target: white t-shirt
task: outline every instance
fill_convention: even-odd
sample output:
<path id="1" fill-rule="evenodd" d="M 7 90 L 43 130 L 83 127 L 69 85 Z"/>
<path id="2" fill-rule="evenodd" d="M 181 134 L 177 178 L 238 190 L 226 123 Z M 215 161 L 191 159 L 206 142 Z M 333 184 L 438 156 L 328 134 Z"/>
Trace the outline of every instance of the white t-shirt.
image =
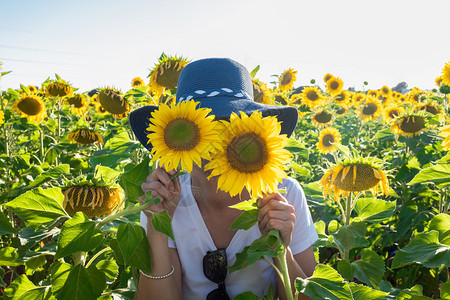
<path id="1" fill-rule="evenodd" d="M 217 249 L 204 222 L 197 204 L 192 194 L 190 174 L 180 175 L 181 194 L 180 201 L 173 216 L 172 225 L 175 241 L 169 239 L 169 247 L 177 249 L 182 268 L 182 277 L 183 299 L 188 300 L 206 299 L 207 294 L 219 286 L 205 277 L 203 271 L 203 258 L 208 251 L 213 251 Z M 302 252 L 314 243 L 318 238 L 302 188 L 296 180 L 289 178 L 280 183 L 279 188 L 286 188 L 285 198 L 295 209 L 296 220 L 292 235 L 292 240 L 289 246 L 293 254 Z M 266 294 L 271 282 L 276 288 L 276 272 L 266 261 L 259 261 L 241 270 L 227 274 L 225 281 L 226 290 L 231 299 L 247 290 L 260 297 Z M 244 247 L 249 245 L 261 235 L 257 224 L 248 230 L 237 230 L 226 250 L 228 266 L 233 265 L 236 259 L 236 254 L 242 251 Z M 141 213 L 141 225 L 146 229 L 147 219 L 144 213 Z"/>

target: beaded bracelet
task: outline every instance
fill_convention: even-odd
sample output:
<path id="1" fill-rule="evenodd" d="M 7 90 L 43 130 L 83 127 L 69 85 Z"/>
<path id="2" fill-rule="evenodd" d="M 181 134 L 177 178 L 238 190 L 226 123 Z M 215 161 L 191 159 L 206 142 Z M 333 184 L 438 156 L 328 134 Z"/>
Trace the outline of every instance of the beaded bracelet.
<path id="1" fill-rule="evenodd" d="M 166 278 L 170 276 L 174 273 L 174 267 L 175 266 L 171 265 L 171 270 L 168 274 L 157 276 L 150 275 L 146 273 L 141 270 L 139 270 L 140 274 L 141 274 L 146 277 L 152 279 L 162 279 Z"/>

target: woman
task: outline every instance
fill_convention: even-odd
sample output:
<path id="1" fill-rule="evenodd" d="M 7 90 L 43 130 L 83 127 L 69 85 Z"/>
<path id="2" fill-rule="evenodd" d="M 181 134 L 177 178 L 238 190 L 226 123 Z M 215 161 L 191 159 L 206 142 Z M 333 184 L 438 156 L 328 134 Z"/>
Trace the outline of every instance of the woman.
<path id="1" fill-rule="evenodd" d="M 282 241 L 287 248 L 287 263 L 292 285 L 296 277 L 310 276 L 316 265 L 312 246 L 317 236 L 303 192 L 297 181 L 287 178 L 278 187 L 286 189 L 286 194 L 275 193 L 267 195 L 259 200 L 258 224 L 247 230 L 230 230 L 230 225 L 242 212 L 229 207 L 246 199 L 250 199 L 248 192 L 244 189 L 241 195 L 232 197 L 227 193 L 217 189 L 217 177 L 208 178 L 210 172 L 204 170 L 204 160 L 201 167 L 195 166 L 190 174 L 183 175 L 176 179 L 170 179 L 176 172 L 157 168 L 142 185 L 143 192 L 151 191 L 152 197 L 162 199 L 159 204 L 149 206 L 149 210 L 156 213 L 166 210 L 171 217 L 175 240 L 174 242 L 165 235 L 155 231 L 148 221 L 153 215 L 147 212 L 141 216 L 141 225 L 146 229 L 152 257 L 152 275 L 141 272 L 136 299 L 231 299 L 235 296 L 248 290 L 260 297 L 266 294 L 271 283 L 277 286 L 280 298 L 285 298 L 284 291 L 277 279 L 274 269 L 266 261 L 259 261 L 241 270 L 231 273 L 226 273 L 226 265 L 231 266 L 236 260 L 236 255 L 263 234 L 273 229 L 279 230 Z M 193 100 L 200 102 L 200 106 L 212 109 L 211 114 L 221 119 L 229 117 L 232 112 L 243 112 L 249 115 L 257 109 L 265 116 L 276 116 L 281 125 L 281 133 L 289 136 L 295 128 L 298 114 L 296 108 L 290 107 L 264 105 L 253 101 L 253 88 L 251 76 L 241 64 L 229 59 L 212 58 L 195 61 L 187 65 L 182 71 L 178 82 L 177 101 Z M 130 124 L 137 137 L 143 145 L 150 149 L 146 130 L 150 113 L 158 107 L 147 106 L 130 113 Z M 139 201 L 144 201 L 145 195 Z"/>

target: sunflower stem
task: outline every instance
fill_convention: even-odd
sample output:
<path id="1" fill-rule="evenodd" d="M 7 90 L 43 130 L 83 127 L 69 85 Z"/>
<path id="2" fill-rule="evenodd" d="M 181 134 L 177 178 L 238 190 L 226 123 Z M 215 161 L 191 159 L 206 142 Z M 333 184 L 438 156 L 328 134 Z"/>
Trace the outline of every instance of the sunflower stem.
<path id="1" fill-rule="evenodd" d="M 105 252 L 109 250 L 111 250 L 111 248 L 109 247 L 107 247 L 103 249 L 94 255 L 89 261 L 86 265 L 86 268 L 88 268 L 93 262 L 98 257 Z"/>
<path id="2" fill-rule="evenodd" d="M 122 217 L 126 215 L 131 214 L 145 210 L 151 203 L 152 202 L 148 202 L 138 206 L 129 207 L 120 212 L 110 215 L 104 219 L 96 225 L 96 229 L 99 229 L 109 222 Z"/>
<path id="3" fill-rule="evenodd" d="M 283 245 L 281 253 L 277 255 L 278 260 L 280 265 L 280 270 L 283 276 L 283 277 L 282 281 L 285 289 L 286 297 L 288 300 L 292 300 L 294 299 L 292 291 L 291 284 L 288 271 L 286 259 L 286 247 L 284 246 Z"/>
<path id="4" fill-rule="evenodd" d="M 44 162 L 45 158 L 44 145 L 44 136 L 43 129 L 41 128 L 39 129 L 40 137 L 40 152 L 41 162 Z"/>
<path id="5" fill-rule="evenodd" d="M 57 138 L 58 142 L 59 142 L 61 134 L 61 102 L 58 96 L 57 100 L 58 104 L 58 140 Z"/>
<path id="6" fill-rule="evenodd" d="M 82 266 L 84 266 L 86 257 L 86 252 L 82 251 L 80 251 L 73 254 L 72 255 L 74 265 L 82 264 Z"/>
<path id="7" fill-rule="evenodd" d="M 346 200 L 345 220 L 345 224 L 347 227 L 350 223 L 350 217 L 352 209 L 351 207 L 352 205 L 352 196 L 353 192 L 350 192 L 350 193 Z"/>
<path id="8" fill-rule="evenodd" d="M 5 143 L 5 152 L 8 157 L 9 157 L 9 146 L 7 132 L 6 124 L 6 120 L 5 119 L 2 127 L 3 127 Z M 5 107 L 3 99 L 3 94 L 0 88 L 0 100 L 2 112 L 5 112 Z"/>

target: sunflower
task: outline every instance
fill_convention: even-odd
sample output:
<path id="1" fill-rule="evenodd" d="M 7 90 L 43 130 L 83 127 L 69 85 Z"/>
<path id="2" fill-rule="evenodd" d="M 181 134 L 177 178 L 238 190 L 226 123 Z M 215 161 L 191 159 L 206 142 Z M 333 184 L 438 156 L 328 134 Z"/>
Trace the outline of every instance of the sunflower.
<path id="1" fill-rule="evenodd" d="M 342 106 L 348 107 L 350 103 L 351 97 L 351 93 L 348 91 L 343 90 L 333 98 L 334 102 Z"/>
<path id="2" fill-rule="evenodd" d="M 137 77 L 133 79 L 132 80 L 131 84 L 132 88 L 137 88 L 143 86 L 145 84 L 143 80 L 139 77 Z"/>
<path id="3" fill-rule="evenodd" d="M 167 56 L 163 53 L 155 66 L 151 71 L 149 75 L 150 79 L 150 89 L 154 92 L 156 97 L 158 97 L 163 94 L 165 89 L 175 89 L 177 86 L 179 76 L 182 70 L 189 62 L 188 60 L 182 57 L 177 57 Z"/>
<path id="4" fill-rule="evenodd" d="M 334 96 L 340 94 L 343 88 L 344 83 L 343 82 L 339 77 L 331 77 L 326 83 L 327 87 L 327 91 L 330 95 Z"/>
<path id="5" fill-rule="evenodd" d="M 326 75 L 325 74 L 323 79 L 325 83 L 328 82 L 329 79 L 334 78 L 334 76 L 332 74 L 328 73 Z"/>
<path id="6" fill-rule="evenodd" d="M 424 93 L 423 91 L 416 87 L 415 87 L 409 91 L 406 95 L 407 99 L 407 101 L 414 104 L 420 102 L 421 102 L 421 97 Z"/>
<path id="7" fill-rule="evenodd" d="M 365 100 L 366 96 L 365 94 L 358 92 L 354 93 L 353 93 L 351 98 L 351 102 L 353 106 L 359 106 L 361 102 L 363 102 Z"/>
<path id="8" fill-rule="evenodd" d="M 291 68 L 287 69 L 289 70 L 286 70 L 280 75 L 279 80 L 279 84 L 278 88 L 283 91 L 287 91 L 292 89 L 295 81 L 296 81 L 297 78 L 296 77 L 297 71 Z"/>
<path id="9" fill-rule="evenodd" d="M 328 127 L 321 130 L 319 136 L 319 142 L 316 144 L 318 148 L 320 153 L 325 154 L 337 150 L 336 146 L 332 145 L 335 143 L 339 144 L 341 141 L 341 136 L 339 132 L 336 128 Z"/>
<path id="10" fill-rule="evenodd" d="M 87 215 L 89 218 L 105 216 L 114 212 L 123 210 L 124 206 L 124 201 L 125 195 L 121 187 L 116 185 L 115 187 L 110 188 L 102 186 L 77 185 L 69 187 L 63 188 L 62 192 L 64 196 L 63 206 L 67 213 L 72 216 L 77 212 L 80 211 Z"/>
<path id="11" fill-rule="evenodd" d="M 78 93 L 74 93 L 73 95 L 67 98 L 64 102 L 69 105 L 71 106 L 71 112 L 75 114 L 83 115 L 86 112 L 87 108 L 87 103 L 86 99 L 84 95 Z"/>
<path id="12" fill-rule="evenodd" d="M 395 118 L 403 113 L 403 108 L 396 105 L 390 105 L 383 109 L 383 118 L 387 124 L 391 123 Z"/>
<path id="13" fill-rule="evenodd" d="M 360 117 L 363 121 L 372 120 L 376 119 L 381 113 L 381 110 L 380 101 L 374 97 L 370 96 L 367 96 L 365 101 L 360 107 Z"/>
<path id="14" fill-rule="evenodd" d="M 262 117 L 262 113 L 256 110 L 249 116 L 242 112 L 240 116 L 232 112 L 230 118 L 230 122 L 222 121 L 225 126 L 224 135 L 222 142 L 223 151 L 218 152 L 209 163 L 205 166 L 205 170 L 213 170 L 207 179 L 219 175 L 217 185 L 219 189 L 230 193 L 231 196 L 240 195 L 245 187 L 249 193 L 252 199 L 263 196 L 264 194 L 277 192 L 278 184 L 282 179 L 287 177 L 285 164 L 290 160 L 291 155 L 289 151 L 284 148 L 288 141 L 287 135 L 280 135 L 281 128 L 281 124 L 275 116 Z"/>
<path id="15" fill-rule="evenodd" d="M 450 86 L 450 62 L 447 62 L 442 70 L 442 79 L 443 83 Z"/>
<path id="16" fill-rule="evenodd" d="M 3 125 L 4 123 L 4 114 L 2 110 L 0 110 L 0 125 Z"/>
<path id="17" fill-rule="evenodd" d="M 368 90 L 367 93 L 368 96 L 371 96 L 375 98 L 378 98 L 380 94 L 380 91 L 376 90 Z"/>
<path id="18" fill-rule="evenodd" d="M 425 115 L 423 111 L 416 113 L 404 113 L 399 116 L 392 122 L 391 127 L 394 133 L 409 137 L 413 137 L 420 134 L 427 126 L 427 121 Z"/>
<path id="19" fill-rule="evenodd" d="M 196 108 L 199 102 L 192 101 L 181 101 L 177 104 L 171 107 L 165 104 L 160 104 L 158 110 L 151 112 L 150 124 L 147 129 L 150 133 L 146 136 L 149 138 L 148 143 L 152 143 L 152 148 L 151 152 L 153 155 L 152 161 L 160 159 L 159 164 L 167 170 L 177 169 L 180 164 L 182 170 L 185 169 L 190 173 L 194 163 L 201 167 L 201 158 L 210 159 L 210 152 L 213 153 L 221 149 L 220 143 L 219 132 L 220 123 L 216 122 L 213 115 L 208 115 L 211 109 L 203 108 Z"/>
<path id="20" fill-rule="evenodd" d="M 86 144 L 84 145 L 92 144 L 96 142 L 103 145 L 103 140 L 99 133 L 98 133 L 93 130 L 86 128 L 81 128 L 73 131 L 69 133 L 68 138 L 69 142 L 75 142 L 79 144 Z"/>
<path id="21" fill-rule="evenodd" d="M 432 114 L 433 115 L 442 114 L 443 112 L 443 111 L 439 109 L 438 104 L 436 101 L 428 101 L 418 106 L 418 109 L 421 110 L 425 111 Z"/>
<path id="22" fill-rule="evenodd" d="M 375 197 L 378 193 L 378 188 L 380 185 L 382 193 L 387 197 L 389 193 L 389 185 L 386 176 L 379 166 L 376 165 L 367 158 L 359 158 L 357 159 L 349 160 L 339 163 L 324 174 L 324 175 L 319 182 L 323 187 L 323 194 L 325 199 L 331 189 L 334 191 L 334 200 L 339 201 L 339 198 L 342 194 L 345 198 L 352 192 L 362 192 L 368 190 L 370 190 Z"/>
<path id="23" fill-rule="evenodd" d="M 343 106 L 339 106 L 337 110 L 336 109 L 336 114 L 339 115 L 343 115 L 347 113 L 348 111 L 348 109 L 347 108 Z"/>
<path id="24" fill-rule="evenodd" d="M 318 87 L 306 87 L 302 90 L 301 97 L 301 103 L 311 109 L 320 106 L 324 104 L 326 100 L 324 96 L 321 93 Z"/>
<path id="25" fill-rule="evenodd" d="M 381 88 L 380 87 L 380 92 L 383 97 L 388 98 L 390 97 L 392 92 L 390 88 L 385 85 Z"/>
<path id="26" fill-rule="evenodd" d="M 113 88 L 108 87 L 100 89 L 98 96 L 98 100 L 102 107 L 108 112 L 112 114 L 118 114 L 118 115 L 127 113 L 131 110 L 131 106 L 125 99 L 120 91 Z"/>
<path id="27" fill-rule="evenodd" d="M 317 111 L 312 117 L 312 121 L 313 125 L 320 127 L 324 127 L 330 125 L 333 119 L 333 117 L 332 113 L 324 109 L 323 110 Z"/>
<path id="28" fill-rule="evenodd" d="M 40 97 L 32 95 L 23 95 L 20 99 L 15 101 L 12 107 L 12 109 L 17 111 L 22 117 L 26 117 L 30 120 L 39 123 L 47 116 L 46 109 L 44 104 Z"/>
<path id="29" fill-rule="evenodd" d="M 70 84 L 62 80 L 59 80 L 55 81 L 50 81 L 46 86 L 46 91 L 48 96 L 51 97 L 63 97 L 69 95 L 73 93 L 73 89 Z"/>
<path id="30" fill-rule="evenodd" d="M 439 87 L 443 84 L 443 75 L 439 75 L 441 76 L 438 76 L 435 80 L 436 85 Z"/>
<path id="31" fill-rule="evenodd" d="M 253 79 L 252 81 L 253 83 L 253 87 L 254 101 L 259 103 L 268 104 L 272 104 L 270 98 L 270 90 L 265 83 L 264 83 L 257 79 Z"/>
<path id="32" fill-rule="evenodd" d="M 442 142 L 443 149 L 446 150 L 450 150 L 450 125 L 448 125 L 441 128 L 440 129 L 441 133 L 440 131 L 439 136 L 443 137 L 444 139 Z"/>
<path id="33" fill-rule="evenodd" d="M 285 91 L 278 89 L 272 93 L 273 102 L 276 103 L 283 105 L 289 105 L 290 103 L 290 99 L 288 95 Z"/>
<path id="34" fill-rule="evenodd" d="M 33 94 L 37 93 L 38 90 L 36 86 L 32 85 L 28 85 L 27 87 L 31 94 Z"/>

